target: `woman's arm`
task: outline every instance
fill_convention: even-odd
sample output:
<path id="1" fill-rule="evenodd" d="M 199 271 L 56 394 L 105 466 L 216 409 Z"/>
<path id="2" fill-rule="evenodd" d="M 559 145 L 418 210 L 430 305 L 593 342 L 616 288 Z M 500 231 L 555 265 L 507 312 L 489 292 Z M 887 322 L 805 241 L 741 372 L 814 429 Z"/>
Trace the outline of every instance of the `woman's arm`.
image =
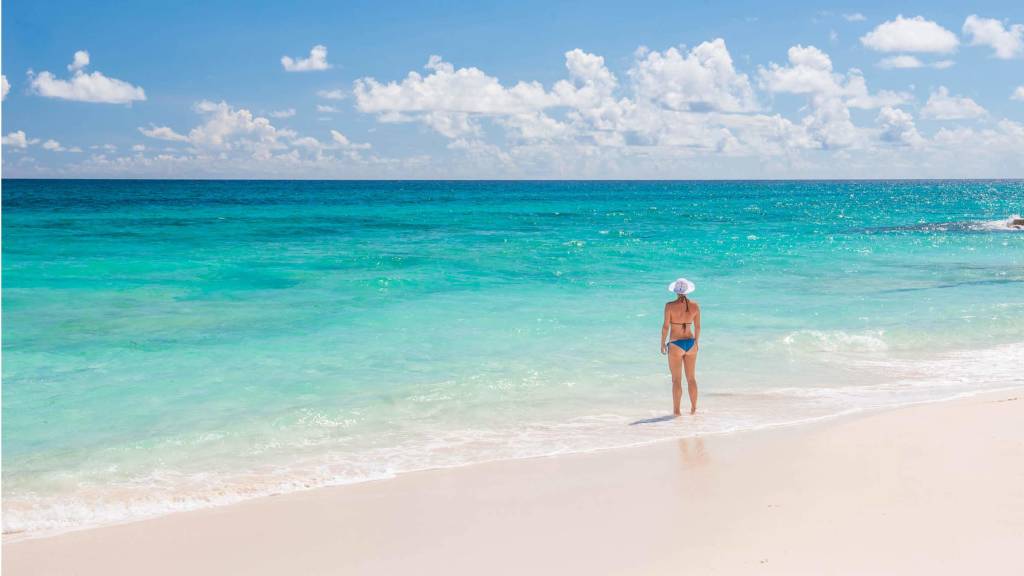
<path id="1" fill-rule="evenodd" d="M 668 335 L 670 326 L 670 321 L 668 304 L 666 304 L 664 310 L 664 315 L 663 324 L 661 332 L 660 347 L 662 354 L 666 354 L 667 350 L 666 339 Z"/>
<path id="2" fill-rule="evenodd" d="M 701 330 L 701 323 L 700 308 L 698 304 L 696 313 L 694 317 L 694 334 L 695 346 L 699 341 Z"/>

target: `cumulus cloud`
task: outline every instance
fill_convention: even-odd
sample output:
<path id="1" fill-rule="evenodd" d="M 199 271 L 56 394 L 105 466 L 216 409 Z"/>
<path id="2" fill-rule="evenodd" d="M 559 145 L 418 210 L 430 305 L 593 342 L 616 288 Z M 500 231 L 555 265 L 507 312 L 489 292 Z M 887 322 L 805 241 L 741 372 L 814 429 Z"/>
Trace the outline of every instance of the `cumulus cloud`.
<path id="1" fill-rule="evenodd" d="M 879 138 L 883 141 L 899 145 L 916 146 L 923 144 L 924 140 L 917 131 L 913 118 L 909 113 L 900 109 L 891 107 L 883 107 L 879 112 L 876 121 L 880 128 Z"/>
<path id="2" fill-rule="evenodd" d="M 1016 88 L 1011 95 L 1012 100 L 1024 101 L 1024 85 L 1016 87 Z"/>
<path id="3" fill-rule="evenodd" d="M 436 56 L 429 59 L 426 76 L 414 71 L 401 81 L 384 83 L 368 77 L 356 81 L 354 92 L 357 110 L 375 115 L 382 122 L 420 122 L 451 140 L 448 147 L 479 159 L 489 157 L 504 167 L 524 157 L 558 153 L 596 155 L 603 149 L 629 154 L 690 156 L 711 151 L 729 156 L 786 154 L 791 150 L 840 148 L 864 142 L 869 133 L 852 125 L 849 108 L 871 109 L 898 106 L 913 99 L 905 92 L 869 92 L 861 72 L 835 73 L 829 56 L 815 47 L 791 47 L 788 66 L 771 65 L 759 70 L 759 84 L 770 92 L 808 95 L 808 114 L 797 124 L 777 114 L 764 114 L 748 75 L 737 70 L 723 39 L 715 39 L 686 50 L 674 47 L 661 51 L 638 48 L 622 86 L 600 56 L 575 49 L 564 53 L 567 76 L 548 89 L 536 82 L 520 82 L 507 87 L 478 68 L 458 68 Z M 511 146 L 507 151 L 486 140 L 488 125 L 502 128 Z"/>
<path id="4" fill-rule="evenodd" d="M 637 53 L 639 59 L 628 73 L 637 99 L 649 101 L 673 110 L 743 112 L 756 110 L 758 105 L 747 75 L 736 71 L 724 40 L 718 39 L 702 43 L 685 54 L 674 47 L 661 52 L 642 49 Z"/>
<path id="5" fill-rule="evenodd" d="M 323 45 L 316 45 L 310 51 L 309 58 L 302 58 L 294 59 L 288 56 L 282 56 L 281 62 L 284 69 L 289 72 L 319 71 L 331 68 L 331 65 L 327 61 L 327 48 Z"/>
<path id="6" fill-rule="evenodd" d="M 497 79 L 476 68 L 456 68 L 435 55 L 430 57 L 425 68 L 432 72 L 425 77 L 412 70 L 401 82 L 381 83 L 371 77 L 356 80 L 353 92 L 356 100 L 356 108 L 362 112 L 376 114 L 381 121 L 390 122 L 421 121 L 447 137 L 458 137 L 477 133 L 479 129 L 475 116 L 504 116 L 518 114 L 533 114 L 557 102 L 556 97 L 547 93 L 539 83 L 518 83 L 510 88 L 503 87 Z"/>
<path id="7" fill-rule="evenodd" d="M 980 154 L 993 159 L 993 165 L 1010 168 L 1009 174 L 1019 171 L 1020 150 L 1024 149 L 1024 124 L 1005 119 L 995 123 L 993 127 L 980 128 L 968 127 L 941 128 L 933 136 L 930 143 L 939 162 L 946 162 L 959 165 Z M 991 169 L 988 173 L 995 172 Z"/>
<path id="8" fill-rule="evenodd" d="M 329 105 L 325 105 L 317 104 L 316 107 L 317 112 L 322 113 L 334 113 L 338 111 L 335 107 Z"/>
<path id="9" fill-rule="evenodd" d="M 24 149 L 30 144 L 24 131 L 19 130 L 8 134 L 2 138 L 2 144 L 5 146 Z"/>
<path id="10" fill-rule="evenodd" d="M 983 18 L 973 14 L 967 17 L 963 25 L 963 33 L 970 38 L 970 46 L 987 46 L 993 48 L 995 57 L 1001 59 L 1009 59 L 1024 56 L 1024 25 L 1018 24 L 1005 25 L 997 19 Z"/>
<path id="11" fill-rule="evenodd" d="M 551 104 L 555 101 L 538 82 L 528 83 L 521 82 L 510 88 L 503 87 L 496 78 L 489 76 L 477 68 L 456 68 L 435 55 L 430 57 L 425 67 L 432 72 L 425 77 L 413 71 L 401 82 L 380 83 L 370 77 L 356 80 L 354 92 L 357 108 L 363 112 L 383 114 L 429 112 L 493 114 L 508 114 L 520 112 L 531 112 Z"/>
<path id="12" fill-rule="evenodd" d="M 477 140 L 483 133 L 481 121 L 490 120 L 508 129 L 510 134 L 524 141 L 576 138 L 600 147 L 624 147 L 630 138 L 676 146 L 717 146 L 717 142 L 732 140 L 732 128 L 721 126 L 707 130 L 699 116 L 758 111 L 758 103 L 748 77 L 736 71 L 724 40 L 718 39 L 700 44 L 688 51 L 673 47 L 661 52 L 640 48 L 628 73 L 633 98 L 613 95 L 620 85 L 605 65 L 603 57 L 576 48 L 565 52 L 566 79 L 557 81 L 550 90 L 537 82 L 520 82 L 508 87 L 476 68 L 457 68 L 434 55 L 427 63 L 428 76 L 413 72 L 399 82 L 382 83 L 370 77 L 358 80 L 353 91 L 357 111 L 375 114 L 383 122 L 421 122 L 454 141 L 453 148 L 478 154 L 494 149 Z M 552 116 L 554 110 L 565 111 L 564 120 Z M 724 119 L 717 116 L 705 120 L 718 123 Z"/>
<path id="13" fill-rule="evenodd" d="M 385 171 L 408 176 L 405 167 L 424 166 L 428 162 L 421 156 L 404 159 L 383 158 L 370 153 L 371 144 L 354 142 L 339 131 L 333 129 L 325 140 L 299 134 L 295 131 L 274 126 L 270 120 L 224 102 L 203 100 L 193 104 L 193 110 L 199 117 L 199 122 L 183 136 L 166 127 L 151 127 L 140 131 L 171 137 L 176 140 L 184 138 L 188 145 L 180 149 L 154 153 L 140 145 L 133 146 L 129 154 L 93 154 L 81 162 L 65 165 L 66 172 L 87 175 L 105 175 L 180 177 L 288 177 L 363 178 L 378 177 Z"/>
<path id="14" fill-rule="evenodd" d="M 845 13 L 842 15 L 844 19 L 850 22 L 859 22 L 864 21 L 867 19 L 862 13 L 856 12 L 854 13 Z"/>
<path id="15" fill-rule="evenodd" d="M 809 114 L 801 121 L 810 136 L 825 149 L 841 148 L 861 144 L 864 136 L 854 125 L 848 108 L 869 109 L 904 104 L 912 99 L 908 93 L 882 91 L 872 95 L 869 91 L 865 79 L 858 69 L 851 70 L 845 75 L 834 72 L 831 58 L 817 47 L 797 45 L 788 50 L 788 65 L 771 64 L 759 70 L 760 85 L 770 92 L 798 94 L 807 96 Z"/>
<path id="16" fill-rule="evenodd" d="M 237 109 L 224 102 L 200 101 L 194 106 L 194 110 L 204 117 L 204 122 L 190 131 L 188 137 L 189 143 L 198 148 L 215 151 L 224 151 L 238 149 L 249 151 L 256 157 L 268 158 L 273 151 L 285 148 L 283 140 L 295 136 L 293 131 L 277 129 L 265 118 L 256 116 L 246 109 Z"/>
<path id="17" fill-rule="evenodd" d="M 188 141 L 188 137 L 176 132 L 171 128 L 166 126 L 155 126 L 151 125 L 149 128 L 139 127 L 138 130 L 144 135 L 151 138 L 163 140 L 184 142 Z"/>
<path id="18" fill-rule="evenodd" d="M 343 151 L 347 160 L 370 161 L 358 153 L 371 148 L 369 144 L 353 143 L 339 131 L 331 130 L 331 141 L 325 143 L 309 136 L 302 136 L 293 130 L 276 127 L 266 118 L 256 115 L 244 108 L 237 108 L 225 102 L 204 101 L 196 102 L 192 109 L 202 117 L 202 122 L 190 130 L 187 135 L 180 134 L 167 127 L 139 128 L 142 133 L 153 138 L 186 142 L 190 145 L 188 150 L 192 155 L 187 157 L 201 163 L 214 158 L 231 159 L 240 163 L 255 161 L 294 165 L 309 161 L 321 162 L 326 160 L 328 151 Z"/>
<path id="19" fill-rule="evenodd" d="M 73 59 L 72 63 L 67 66 L 67 69 L 72 72 L 76 72 L 88 66 L 90 62 L 90 57 L 88 51 L 80 50 L 74 53 Z"/>
<path id="20" fill-rule="evenodd" d="M 842 92 L 842 78 L 834 73 L 831 58 L 817 47 L 797 45 L 787 51 L 789 65 L 779 65 L 773 62 L 766 68 L 761 68 L 759 73 L 762 86 L 772 92 L 784 92 L 796 94 L 831 93 L 838 94 Z"/>
<path id="21" fill-rule="evenodd" d="M 86 102 L 123 104 L 146 100 L 144 89 L 121 80 L 107 77 L 98 71 L 87 73 L 84 69 L 89 63 L 89 56 L 87 51 L 78 51 L 68 68 L 72 73 L 72 77 L 67 80 L 58 78 L 47 70 L 35 75 L 30 72 L 30 86 L 36 94 L 46 97 Z"/>
<path id="22" fill-rule="evenodd" d="M 77 153 L 82 151 L 79 147 L 71 147 L 69 148 L 64 146 L 59 142 L 53 139 L 49 139 L 42 144 L 42 148 L 49 151 L 56 152 L 70 152 Z"/>
<path id="23" fill-rule="evenodd" d="M 2 88 L 2 97 L 0 97 L 0 100 L 5 100 L 7 95 L 10 90 L 10 85 L 5 75 L 0 75 L 0 88 Z"/>
<path id="24" fill-rule="evenodd" d="M 285 109 L 279 110 L 269 112 L 269 116 L 275 118 L 287 118 L 292 117 L 296 115 L 296 110 L 293 108 L 289 108 Z"/>
<path id="25" fill-rule="evenodd" d="M 968 97 L 950 95 L 948 89 L 944 86 L 940 86 L 937 90 L 932 92 L 921 113 L 921 117 L 943 120 L 956 120 L 977 118 L 986 115 L 986 110 L 972 99 Z"/>
<path id="26" fill-rule="evenodd" d="M 169 127 L 153 125 L 139 128 L 141 133 L 154 138 L 182 142 L 187 145 L 176 149 L 151 150 L 143 145 L 136 145 L 124 154 L 94 153 L 83 160 L 62 166 L 62 174 L 105 175 L 176 177 L 283 177 L 368 178 L 380 175 L 382 170 L 393 170 L 403 174 L 402 166 L 425 165 L 426 161 L 421 155 L 405 160 L 380 157 L 370 152 L 371 144 L 354 142 L 337 130 L 332 131 L 322 140 L 273 125 L 271 120 L 223 101 L 202 100 L 191 106 L 199 121 L 183 134 Z"/>
<path id="27" fill-rule="evenodd" d="M 331 100 L 341 100 L 345 98 L 347 94 L 341 89 L 333 89 L 331 90 L 319 90 L 315 93 L 318 97 Z"/>
<path id="28" fill-rule="evenodd" d="M 958 48 L 959 40 L 955 34 L 933 21 L 927 20 L 921 16 L 910 18 L 905 18 L 900 14 L 895 20 L 887 21 L 881 24 L 860 38 L 861 43 L 867 48 L 882 52 L 952 53 Z"/>
<path id="29" fill-rule="evenodd" d="M 477 68 L 456 68 L 435 55 L 427 63 L 428 76 L 413 72 L 400 82 L 383 83 L 368 77 L 356 82 L 354 92 L 357 110 L 375 114 L 383 122 L 421 122 L 454 141 L 450 147 L 479 154 L 495 150 L 479 140 L 484 135 L 482 120 L 490 120 L 508 130 L 508 134 L 523 142 L 574 140 L 599 146 L 626 147 L 630 139 L 645 143 L 672 146 L 718 147 L 735 141 L 733 130 L 762 130 L 764 126 L 751 127 L 759 122 L 724 118 L 721 114 L 748 113 L 759 109 L 749 78 L 736 70 L 723 40 L 718 39 L 700 44 L 689 51 L 673 47 L 661 52 L 640 48 L 628 73 L 630 98 L 615 96 L 620 84 L 600 56 L 575 49 L 565 53 L 566 78 L 555 83 L 550 90 L 536 82 L 523 82 L 507 87 Z M 554 110 L 564 110 L 564 120 L 553 117 Z"/>
<path id="30" fill-rule="evenodd" d="M 146 136 L 185 144 L 167 154 L 138 150 L 95 155 L 75 166 L 98 174 L 305 177 L 502 177 L 811 177 L 1000 176 L 1024 169 L 1019 152 L 1024 144 L 1024 125 L 994 119 L 968 127 L 955 125 L 924 133 L 915 125 L 912 94 L 902 91 L 871 91 L 863 73 L 857 69 L 837 70 L 828 54 L 813 46 L 792 46 L 781 63 L 744 70 L 731 56 L 723 39 L 712 39 L 694 46 L 637 50 L 621 74 L 613 73 L 602 56 L 577 49 L 564 52 L 564 77 L 549 84 L 525 80 L 508 84 L 474 66 L 458 67 L 434 55 L 424 68 L 390 81 L 364 77 L 353 83 L 354 108 L 386 124 L 419 123 L 446 139 L 442 147 L 405 159 L 380 158 L 339 130 L 326 130 L 322 139 L 273 125 L 274 112 L 264 118 L 225 102 L 201 101 L 193 107 L 199 118 L 194 127 L 181 133 L 160 124 L 138 129 Z M 919 117 L 953 121 L 987 116 L 983 108 L 968 97 L 950 95 L 945 86 L 932 92 Z M 805 101 L 793 117 L 772 111 L 775 99 L 792 94 Z M 941 66 L 910 50 L 885 55 L 885 61 L 907 56 L 920 66 Z M 866 115 L 853 109 L 874 110 L 874 121 L 858 124 Z M 327 90 L 316 95 L 330 101 Z"/>

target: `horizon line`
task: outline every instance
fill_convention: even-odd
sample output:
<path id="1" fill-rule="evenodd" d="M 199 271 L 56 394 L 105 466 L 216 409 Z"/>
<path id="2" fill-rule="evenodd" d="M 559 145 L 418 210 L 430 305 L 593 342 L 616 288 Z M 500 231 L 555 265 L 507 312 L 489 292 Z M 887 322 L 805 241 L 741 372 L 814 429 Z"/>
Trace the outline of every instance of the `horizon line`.
<path id="1" fill-rule="evenodd" d="M 0 181 L 135 181 L 158 182 L 595 182 L 784 182 L 891 182 L 982 181 L 1003 182 L 1024 181 L 1024 176 L 1019 177 L 948 177 L 918 178 L 721 178 L 667 178 L 663 179 L 647 178 L 498 178 L 243 178 L 147 178 L 87 177 L 65 178 L 43 177 L 1 177 Z"/>

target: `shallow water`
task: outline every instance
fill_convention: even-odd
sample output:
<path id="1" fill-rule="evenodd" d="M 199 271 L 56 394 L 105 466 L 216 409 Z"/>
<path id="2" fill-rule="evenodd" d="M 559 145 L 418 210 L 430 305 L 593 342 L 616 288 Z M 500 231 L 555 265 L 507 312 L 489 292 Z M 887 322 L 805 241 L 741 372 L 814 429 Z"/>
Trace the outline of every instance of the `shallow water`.
<path id="1" fill-rule="evenodd" d="M 3 530 L 33 533 L 116 521 L 311 486 L 352 482 L 428 467 L 637 444 L 669 437 L 747 429 L 1024 384 L 1024 233 L 1005 230 L 998 224 L 1024 208 L 1024 181 L 821 182 L 295 182 L 3 181 Z M 657 341 L 667 283 L 679 275 L 696 281 L 704 328 L 698 367 L 703 409 L 697 418 L 629 425 L 670 411 L 669 380 Z"/>

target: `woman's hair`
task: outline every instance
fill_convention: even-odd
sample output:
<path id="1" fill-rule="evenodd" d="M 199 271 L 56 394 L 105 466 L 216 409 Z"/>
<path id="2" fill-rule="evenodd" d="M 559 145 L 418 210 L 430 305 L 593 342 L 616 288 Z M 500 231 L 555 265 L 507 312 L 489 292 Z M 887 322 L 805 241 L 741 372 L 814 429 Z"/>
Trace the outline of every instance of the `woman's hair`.
<path id="1" fill-rule="evenodd" d="M 689 300 L 687 296 L 683 294 L 680 295 L 683 300 L 685 304 L 686 310 L 687 312 L 689 309 Z"/>

